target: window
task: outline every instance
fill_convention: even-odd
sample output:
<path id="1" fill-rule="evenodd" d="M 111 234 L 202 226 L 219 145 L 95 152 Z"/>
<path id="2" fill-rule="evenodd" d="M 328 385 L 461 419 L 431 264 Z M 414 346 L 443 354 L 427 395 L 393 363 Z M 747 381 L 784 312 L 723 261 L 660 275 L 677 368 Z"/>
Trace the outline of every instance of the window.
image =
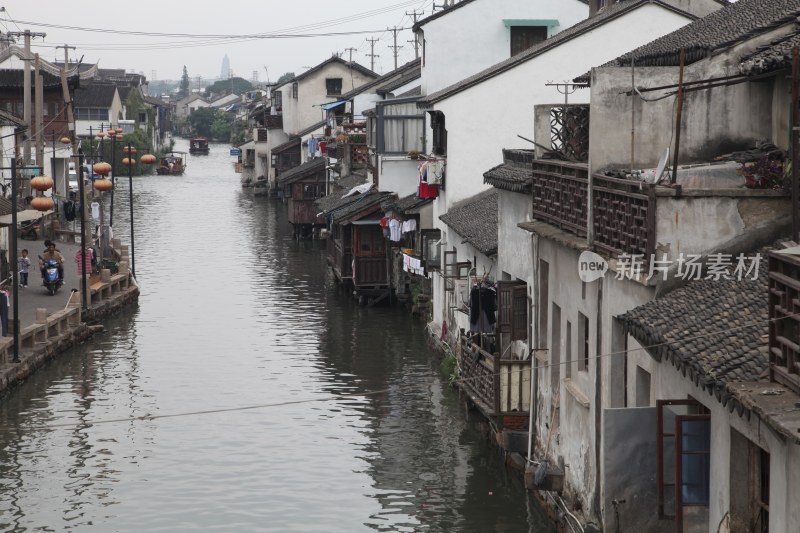
<path id="1" fill-rule="evenodd" d="M 650 407 L 651 385 L 651 374 L 637 365 L 636 368 L 636 388 L 635 392 L 636 402 L 636 407 Z"/>
<path id="2" fill-rule="evenodd" d="M 432 133 L 432 152 L 436 155 L 446 155 L 447 151 L 447 131 L 445 128 L 445 115 L 440 111 L 430 112 Z"/>
<path id="3" fill-rule="evenodd" d="M 292 98 L 297 99 L 298 97 L 298 93 L 299 89 L 298 86 L 298 82 L 293 82 L 292 87 Z"/>
<path id="4" fill-rule="evenodd" d="M 556 304 L 552 302 L 552 320 L 553 318 L 550 356 L 551 355 L 550 361 L 551 395 L 551 418 L 554 422 L 548 431 L 555 433 L 559 427 L 559 415 L 558 411 L 560 396 L 561 340 L 561 308 Z"/>
<path id="5" fill-rule="evenodd" d="M 423 259 L 427 270 L 438 270 L 441 264 L 440 257 L 441 248 L 439 243 L 441 239 L 440 230 L 421 230 Z"/>
<path id="6" fill-rule="evenodd" d="M 405 154 L 412 150 L 425 153 L 425 115 L 418 112 L 415 101 L 397 104 L 387 105 L 381 105 L 377 106 L 378 122 L 378 144 L 377 149 L 379 153 L 396 154 Z"/>
<path id="7" fill-rule="evenodd" d="M 506 333 L 510 334 L 510 340 L 526 340 L 528 327 L 527 302 L 527 286 L 524 282 L 516 281 L 502 281 L 498 283 L 498 326 L 501 333 Z"/>
<path id="8" fill-rule="evenodd" d="M 327 95 L 331 96 L 342 95 L 342 78 L 328 78 L 325 80 L 326 86 Z"/>
<path id="9" fill-rule="evenodd" d="M 139 115 L 139 123 L 142 124 L 146 124 L 147 122 L 147 117 L 146 112 L 140 112 Z"/>
<path id="10" fill-rule="evenodd" d="M 685 400 L 656 400 L 657 432 L 657 467 L 658 513 L 659 519 L 676 520 L 677 531 L 685 531 L 684 507 L 708 507 L 710 496 L 710 414 L 689 414 L 703 411 L 703 406 L 693 399 Z M 692 522 L 691 516 L 687 516 L 685 520 Z"/>
<path id="11" fill-rule="evenodd" d="M 548 26 L 512 26 L 510 29 L 510 38 L 511 46 L 510 55 L 514 56 L 547 39 Z"/>
<path id="12" fill-rule="evenodd" d="M 282 106 L 282 92 L 280 91 L 276 91 L 273 95 L 273 106 L 274 106 L 276 110 L 281 110 Z"/>
<path id="13" fill-rule="evenodd" d="M 578 315 L 578 347 L 579 351 L 578 368 L 581 371 L 588 371 L 589 353 L 590 353 L 589 346 L 590 341 L 589 336 L 589 318 L 579 312 Z"/>
<path id="14" fill-rule="evenodd" d="M 107 108 L 75 108 L 75 120 L 83 120 L 108 121 L 109 114 Z"/>
<path id="15" fill-rule="evenodd" d="M 323 197 L 325 194 L 325 188 L 324 184 L 307 184 L 303 186 L 303 197 L 306 199 L 314 199 Z"/>
<path id="16" fill-rule="evenodd" d="M 549 280 L 549 265 L 546 261 L 539 259 L 539 297 L 537 313 L 538 313 L 538 348 L 543 349 L 547 348 L 548 307 L 549 303 L 549 292 L 548 288 Z"/>
<path id="17" fill-rule="evenodd" d="M 768 533 L 769 529 L 770 461 L 770 454 L 734 428 L 730 428 L 730 462 L 729 471 L 730 479 L 729 486 L 731 531 L 747 531 L 751 533 Z"/>
<path id="18" fill-rule="evenodd" d="M 566 321 L 566 332 L 565 365 L 566 373 L 566 377 L 571 379 L 572 373 L 572 365 L 573 361 L 572 346 L 572 325 L 570 321 Z"/>

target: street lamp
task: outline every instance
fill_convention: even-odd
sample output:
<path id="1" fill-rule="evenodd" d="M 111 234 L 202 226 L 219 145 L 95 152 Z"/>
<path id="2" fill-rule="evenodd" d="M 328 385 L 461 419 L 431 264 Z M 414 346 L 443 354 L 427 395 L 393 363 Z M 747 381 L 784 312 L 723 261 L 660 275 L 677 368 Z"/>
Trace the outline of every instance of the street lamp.
<path id="1" fill-rule="evenodd" d="M 130 269 L 134 278 L 136 277 L 135 268 L 135 247 L 134 228 L 133 205 L 133 186 L 132 175 L 133 167 L 136 163 L 134 156 L 137 152 L 136 148 L 132 146 L 129 141 L 123 149 L 123 153 L 127 156 L 122 160 L 122 164 L 128 167 L 129 189 L 130 234 L 130 258 L 131 262 Z M 141 157 L 141 163 L 149 165 L 155 162 L 155 156 L 150 154 L 146 154 Z"/>

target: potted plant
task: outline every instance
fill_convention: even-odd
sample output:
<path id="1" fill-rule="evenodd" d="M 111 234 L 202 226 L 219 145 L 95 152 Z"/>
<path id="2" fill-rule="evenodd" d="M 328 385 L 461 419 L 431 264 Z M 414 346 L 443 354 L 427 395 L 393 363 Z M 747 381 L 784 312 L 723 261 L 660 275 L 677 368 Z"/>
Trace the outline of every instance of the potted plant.
<path id="1" fill-rule="evenodd" d="M 407 154 L 409 158 L 416 160 L 416 159 L 420 159 L 421 155 L 420 151 L 415 149 L 411 149 Z"/>

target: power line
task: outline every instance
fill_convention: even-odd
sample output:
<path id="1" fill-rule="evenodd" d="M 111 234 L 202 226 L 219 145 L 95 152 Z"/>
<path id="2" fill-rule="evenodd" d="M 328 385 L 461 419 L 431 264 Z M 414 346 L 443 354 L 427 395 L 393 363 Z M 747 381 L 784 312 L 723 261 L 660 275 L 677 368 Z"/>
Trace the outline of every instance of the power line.
<path id="1" fill-rule="evenodd" d="M 175 418 L 263 409 L 329 401 L 337 401 L 361 397 L 383 395 L 391 391 L 393 389 L 381 389 L 377 390 L 340 394 L 334 397 L 316 398 L 277 402 L 225 408 L 192 411 L 158 415 L 145 414 L 145 415 L 102 420 L 84 422 L 91 425 L 119 423 L 129 423 L 139 421 L 152 421 L 160 419 Z M 667 346 L 713 336 L 720 336 L 751 327 L 762 326 L 785 319 L 800 317 L 800 312 L 796 314 L 756 321 L 743 325 L 688 337 L 673 341 L 668 341 L 651 345 L 598 355 L 589 359 L 599 359 L 639 351 L 645 351 L 663 346 Z M 484 374 L 471 378 L 461 378 L 452 381 L 456 383 L 467 383 L 473 380 L 484 379 L 488 376 L 493 376 L 498 374 Z M 68 427 L 74 427 L 75 423 L 60 423 L 39 427 L 43 429 L 50 429 Z M 566 361 L 553 365 L 538 365 L 534 368 L 540 369 L 571 364 L 573 361 Z M 546 349 L 532 349 L 531 352 L 550 351 Z M 522 372 L 527 369 L 522 369 L 515 372 Z"/>
<path id="2" fill-rule="evenodd" d="M 403 45 L 397 45 L 397 32 L 405 28 L 399 28 L 395 26 L 394 28 L 387 28 L 387 31 L 391 31 L 393 34 L 393 40 L 394 44 L 389 46 L 389 48 L 393 49 L 394 63 L 394 69 L 396 70 L 398 65 L 397 64 L 398 51 L 400 47 L 401 49 Z"/>

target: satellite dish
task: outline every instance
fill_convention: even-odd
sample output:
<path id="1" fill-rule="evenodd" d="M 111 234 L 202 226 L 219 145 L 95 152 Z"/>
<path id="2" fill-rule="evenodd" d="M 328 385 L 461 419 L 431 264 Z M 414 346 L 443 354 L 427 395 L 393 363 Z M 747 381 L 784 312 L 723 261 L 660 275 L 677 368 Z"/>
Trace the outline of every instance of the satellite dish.
<path id="1" fill-rule="evenodd" d="M 659 163 L 656 169 L 654 177 L 652 183 L 658 183 L 661 179 L 665 171 L 668 162 L 670 151 L 669 147 L 667 147 L 660 158 Z"/>

